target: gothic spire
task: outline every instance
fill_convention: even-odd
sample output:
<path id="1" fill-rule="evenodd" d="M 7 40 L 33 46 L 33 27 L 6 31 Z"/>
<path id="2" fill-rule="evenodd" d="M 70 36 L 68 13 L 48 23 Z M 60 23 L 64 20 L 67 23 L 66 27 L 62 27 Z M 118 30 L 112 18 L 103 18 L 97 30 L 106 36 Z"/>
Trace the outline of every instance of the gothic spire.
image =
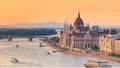
<path id="1" fill-rule="evenodd" d="M 64 34 L 66 30 L 66 23 L 64 19 Z"/>
<path id="2" fill-rule="evenodd" d="M 80 13 L 78 9 L 78 18 L 80 18 Z"/>
<path id="3" fill-rule="evenodd" d="M 67 21 L 67 27 L 66 28 L 68 32 L 68 19 Z"/>

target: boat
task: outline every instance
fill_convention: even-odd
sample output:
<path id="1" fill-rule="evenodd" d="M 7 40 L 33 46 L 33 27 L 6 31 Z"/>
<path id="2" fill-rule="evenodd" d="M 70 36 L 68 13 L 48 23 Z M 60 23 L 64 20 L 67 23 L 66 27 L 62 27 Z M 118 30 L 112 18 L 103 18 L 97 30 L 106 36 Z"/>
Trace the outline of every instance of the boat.
<path id="1" fill-rule="evenodd" d="M 43 47 L 43 45 L 38 45 L 41 47 Z"/>
<path id="2" fill-rule="evenodd" d="M 120 60 L 116 61 L 119 62 L 120 62 Z"/>
<path id="3" fill-rule="evenodd" d="M 87 68 L 111 68 L 112 66 L 108 64 L 108 61 L 102 60 L 88 60 L 86 64 L 83 65 Z"/>
<path id="4" fill-rule="evenodd" d="M 45 52 L 49 55 L 51 53 L 47 51 Z"/>
<path id="5" fill-rule="evenodd" d="M 56 53 L 56 51 L 51 51 L 54 53 Z"/>
<path id="6" fill-rule="evenodd" d="M 44 47 L 41 42 L 39 46 L 41 47 Z"/>
<path id="7" fill-rule="evenodd" d="M 16 45 L 16 48 L 20 47 L 18 46 L 20 45 Z"/>
<path id="8" fill-rule="evenodd" d="M 16 63 L 20 62 L 15 58 L 13 58 L 12 57 L 11 62 Z"/>

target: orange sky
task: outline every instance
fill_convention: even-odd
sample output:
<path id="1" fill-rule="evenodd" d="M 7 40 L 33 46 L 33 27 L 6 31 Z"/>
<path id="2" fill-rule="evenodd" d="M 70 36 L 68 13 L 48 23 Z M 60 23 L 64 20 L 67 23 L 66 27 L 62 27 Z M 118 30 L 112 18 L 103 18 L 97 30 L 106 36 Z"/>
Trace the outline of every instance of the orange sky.
<path id="1" fill-rule="evenodd" d="M 89 22 L 91 26 L 92 25 L 119 25 L 120 19 L 120 0 L 0 0 L 0 25 L 4 25 L 15 24 L 29 23 L 38 22 L 46 22 L 51 21 L 62 22 L 66 19 L 68 19 L 69 22 L 73 23 L 77 16 L 78 10 L 80 10 L 81 16 L 84 21 L 85 22 Z"/>

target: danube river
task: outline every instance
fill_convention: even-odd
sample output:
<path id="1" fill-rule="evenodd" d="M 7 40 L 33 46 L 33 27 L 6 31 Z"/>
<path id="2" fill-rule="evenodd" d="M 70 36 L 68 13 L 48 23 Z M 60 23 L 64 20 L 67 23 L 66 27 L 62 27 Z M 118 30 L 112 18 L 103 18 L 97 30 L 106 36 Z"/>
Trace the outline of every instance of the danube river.
<path id="1" fill-rule="evenodd" d="M 51 51 L 55 50 L 51 48 L 46 44 L 42 42 L 42 43 L 45 47 L 39 47 L 39 43 L 41 42 L 38 38 L 33 39 L 33 41 L 31 42 L 27 41 L 29 40 L 25 38 L 19 38 L 17 39 L 12 39 L 14 40 L 10 42 L 6 39 L 1 39 L 0 42 L 0 66 L 4 66 L 7 67 L 5 66 L 9 67 L 7 66 L 14 67 L 84 67 L 84 65 L 83 64 L 87 62 L 87 60 L 91 59 L 95 59 L 96 58 L 91 58 L 87 57 L 77 56 L 69 54 L 61 53 L 63 52 L 58 52 L 54 53 Z M 119 63 L 115 61 L 109 61 L 109 65 L 110 64 L 114 67 L 120 67 L 120 63 Z M 16 58 L 21 62 L 19 63 L 13 63 L 10 61 L 12 57 Z M 50 55 L 47 54 L 46 51 L 50 52 Z M 17 47 L 16 49 L 16 45 L 19 45 L 18 49 Z"/>

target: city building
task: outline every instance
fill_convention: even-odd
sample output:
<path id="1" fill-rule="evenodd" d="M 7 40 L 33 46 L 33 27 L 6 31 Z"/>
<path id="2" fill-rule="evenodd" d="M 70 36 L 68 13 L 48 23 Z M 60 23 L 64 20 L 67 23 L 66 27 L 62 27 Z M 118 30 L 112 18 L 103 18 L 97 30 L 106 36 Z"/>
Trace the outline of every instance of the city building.
<path id="1" fill-rule="evenodd" d="M 115 41 L 114 39 L 114 51 L 113 49 L 114 53 L 115 54 L 120 54 L 120 39 L 116 39 Z"/>
<path id="2" fill-rule="evenodd" d="M 100 51 L 102 51 L 108 53 L 113 53 L 113 39 L 112 41 L 113 36 L 111 35 L 102 35 L 100 38 Z"/>
<path id="3" fill-rule="evenodd" d="M 101 51 L 111 54 L 120 54 L 120 34 L 116 34 L 116 30 L 111 30 L 109 34 L 108 35 L 104 35 L 100 36 L 100 51 Z"/>
<path id="4" fill-rule="evenodd" d="M 81 17 L 80 18 L 80 14 L 78 11 L 78 16 L 75 21 L 72 27 L 71 23 L 69 26 L 68 22 L 65 22 L 64 25 L 64 29 L 58 33 L 58 37 L 60 38 L 59 45 L 60 46 L 64 48 L 70 49 L 71 50 L 76 48 L 85 49 L 83 50 L 87 49 L 91 49 L 91 47 L 96 46 L 100 47 L 99 46 L 99 32 L 95 30 L 91 30 L 89 27 L 89 26 L 88 22 L 85 27 L 85 24 Z"/>

